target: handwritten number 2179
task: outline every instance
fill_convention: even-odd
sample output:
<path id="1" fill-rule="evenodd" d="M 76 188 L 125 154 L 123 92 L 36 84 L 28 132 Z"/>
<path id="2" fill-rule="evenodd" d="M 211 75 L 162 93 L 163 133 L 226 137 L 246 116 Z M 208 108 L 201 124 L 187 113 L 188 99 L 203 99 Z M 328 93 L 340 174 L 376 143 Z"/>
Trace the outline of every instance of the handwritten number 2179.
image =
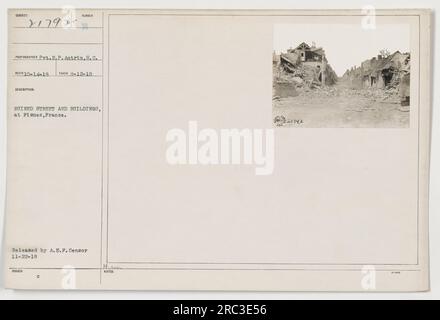
<path id="1" fill-rule="evenodd" d="M 49 19 L 35 20 L 29 19 L 29 23 L 28 27 L 31 28 L 55 28 L 60 26 L 62 21 L 63 20 L 59 17 L 53 19 Z"/>

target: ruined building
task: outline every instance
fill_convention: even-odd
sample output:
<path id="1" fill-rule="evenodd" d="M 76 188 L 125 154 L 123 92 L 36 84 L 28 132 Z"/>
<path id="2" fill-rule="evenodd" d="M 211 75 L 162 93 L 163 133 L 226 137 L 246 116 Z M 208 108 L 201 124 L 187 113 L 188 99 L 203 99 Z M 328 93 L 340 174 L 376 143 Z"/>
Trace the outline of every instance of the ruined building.
<path id="1" fill-rule="evenodd" d="M 274 56 L 274 63 L 277 63 L 280 71 L 288 74 L 292 74 L 298 76 L 306 81 L 318 83 L 322 85 L 332 85 L 336 83 L 337 79 L 336 74 L 328 63 L 324 50 L 320 47 L 316 47 L 314 44 L 311 46 L 303 42 L 295 48 L 288 49 L 286 53 L 281 53 L 278 58 Z"/>
<path id="2" fill-rule="evenodd" d="M 402 53 L 397 51 L 391 55 L 384 57 L 381 55 L 365 61 L 358 67 L 354 67 L 351 69 L 346 71 L 342 78 L 342 80 L 346 82 L 355 88 L 378 88 L 382 89 L 387 88 L 397 88 L 400 86 L 401 82 L 405 75 L 410 73 L 410 53 Z"/>

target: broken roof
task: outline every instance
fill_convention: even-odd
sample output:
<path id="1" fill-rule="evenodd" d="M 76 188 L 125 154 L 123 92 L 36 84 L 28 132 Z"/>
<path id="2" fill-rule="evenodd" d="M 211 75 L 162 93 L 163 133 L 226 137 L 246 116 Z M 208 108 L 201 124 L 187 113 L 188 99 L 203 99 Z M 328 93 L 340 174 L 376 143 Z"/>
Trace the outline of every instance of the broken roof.
<path id="1" fill-rule="evenodd" d="M 405 55 L 400 52 L 401 51 L 397 51 L 385 58 L 379 59 L 373 58 L 366 61 L 370 61 L 370 62 L 368 66 L 369 67 L 363 68 L 363 74 L 365 75 L 370 74 L 374 74 L 382 71 L 383 70 L 395 67 L 394 57 L 396 57 L 396 55 Z"/>
<path id="2" fill-rule="evenodd" d="M 309 49 L 311 48 L 307 43 L 303 42 L 302 43 L 298 45 L 295 49 L 295 50 L 298 49 Z"/>
<path id="3" fill-rule="evenodd" d="M 299 56 L 297 53 L 289 52 L 291 53 L 284 53 L 280 55 L 280 57 L 293 65 L 295 65 L 297 63 Z"/>

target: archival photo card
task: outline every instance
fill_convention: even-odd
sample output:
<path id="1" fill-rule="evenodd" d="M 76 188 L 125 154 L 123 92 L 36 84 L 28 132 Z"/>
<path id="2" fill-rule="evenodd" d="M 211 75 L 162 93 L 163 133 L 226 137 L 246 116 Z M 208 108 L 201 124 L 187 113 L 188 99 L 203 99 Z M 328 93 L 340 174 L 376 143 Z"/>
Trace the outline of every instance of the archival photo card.
<path id="1" fill-rule="evenodd" d="M 7 288 L 21 289 L 288 291 L 424 291 L 429 289 L 428 200 L 430 123 L 430 42 L 431 14 L 429 10 L 204 10 L 73 9 L 67 14 L 61 9 L 12 9 L 8 17 L 8 150 L 5 257 L 3 268 Z"/>

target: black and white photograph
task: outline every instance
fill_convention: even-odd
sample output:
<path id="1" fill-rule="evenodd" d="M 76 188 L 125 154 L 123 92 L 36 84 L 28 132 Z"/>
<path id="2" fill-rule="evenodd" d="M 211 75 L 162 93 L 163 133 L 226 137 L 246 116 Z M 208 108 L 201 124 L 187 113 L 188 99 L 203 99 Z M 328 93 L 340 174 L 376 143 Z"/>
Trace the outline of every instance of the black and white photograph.
<path id="1" fill-rule="evenodd" d="M 275 127 L 302 127 L 319 128 L 323 127 L 336 128 L 340 127 L 379 128 L 407 128 L 410 123 L 410 75 L 411 55 L 409 45 L 410 39 L 409 28 L 405 25 L 381 25 L 367 30 L 360 25 L 339 24 L 333 25 L 310 25 L 280 24 L 274 26 L 273 79 L 273 123 Z"/>

